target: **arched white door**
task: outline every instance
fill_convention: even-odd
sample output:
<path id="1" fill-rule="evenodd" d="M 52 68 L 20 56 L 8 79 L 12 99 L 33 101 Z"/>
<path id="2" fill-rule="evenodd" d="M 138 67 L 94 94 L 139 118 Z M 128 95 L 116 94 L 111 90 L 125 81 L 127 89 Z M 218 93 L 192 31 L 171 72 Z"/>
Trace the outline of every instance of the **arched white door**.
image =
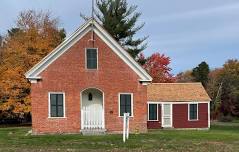
<path id="1" fill-rule="evenodd" d="M 102 92 L 99 90 L 94 88 L 90 88 L 85 90 L 81 93 L 81 129 L 103 129 L 104 127 L 104 119 L 103 100 L 103 92 Z"/>

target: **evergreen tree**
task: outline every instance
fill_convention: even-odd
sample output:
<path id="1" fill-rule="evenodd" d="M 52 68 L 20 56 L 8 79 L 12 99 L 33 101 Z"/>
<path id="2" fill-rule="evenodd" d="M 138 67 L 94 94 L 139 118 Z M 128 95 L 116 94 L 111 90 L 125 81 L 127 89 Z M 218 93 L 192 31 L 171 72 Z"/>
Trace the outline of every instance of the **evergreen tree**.
<path id="1" fill-rule="evenodd" d="M 99 12 L 95 12 L 95 13 L 97 17 L 100 21 L 105 29 L 127 50 L 131 55 L 132 57 L 136 58 L 140 52 L 144 50 L 145 49 L 147 44 L 143 43 L 146 39 L 147 37 L 135 39 L 134 36 L 144 25 L 144 24 L 139 25 L 141 26 L 136 26 L 136 23 L 141 15 L 141 13 L 137 12 L 135 12 L 137 7 L 138 6 L 129 6 L 126 0 L 100 0 L 96 2 Z"/>
<path id="2" fill-rule="evenodd" d="M 204 61 L 202 62 L 201 62 L 198 66 L 194 68 L 192 74 L 195 78 L 195 80 L 200 82 L 204 85 L 202 86 L 206 86 L 206 85 L 208 81 L 209 68 L 208 64 Z"/>

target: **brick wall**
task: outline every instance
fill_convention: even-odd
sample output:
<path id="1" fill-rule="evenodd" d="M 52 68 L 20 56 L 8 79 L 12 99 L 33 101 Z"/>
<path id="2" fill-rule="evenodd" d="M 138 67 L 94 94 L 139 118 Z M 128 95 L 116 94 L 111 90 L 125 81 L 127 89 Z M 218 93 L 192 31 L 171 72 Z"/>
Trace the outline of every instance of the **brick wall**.
<path id="1" fill-rule="evenodd" d="M 115 54 L 98 36 L 94 36 L 96 40 L 94 46 L 92 44 L 90 40 L 91 38 L 91 33 L 88 33 L 59 58 L 55 61 L 44 71 L 40 75 L 43 80 L 31 86 L 32 110 L 32 115 L 33 133 L 76 133 L 80 131 L 80 92 L 89 87 L 98 88 L 104 92 L 105 122 L 105 126 L 108 131 L 113 132 L 122 131 L 122 118 L 118 117 L 118 92 L 126 92 L 133 93 L 134 100 L 133 103 L 134 117 L 130 119 L 130 130 L 133 131 L 145 132 L 147 129 L 147 107 L 146 86 L 141 85 L 138 81 L 139 78 L 134 71 Z M 66 118 L 53 119 L 48 117 L 48 92 L 65 92 L 66 106 Z M 85 48 L 94 47 L 98 48 L 98 70 L 85 70 Z"/>

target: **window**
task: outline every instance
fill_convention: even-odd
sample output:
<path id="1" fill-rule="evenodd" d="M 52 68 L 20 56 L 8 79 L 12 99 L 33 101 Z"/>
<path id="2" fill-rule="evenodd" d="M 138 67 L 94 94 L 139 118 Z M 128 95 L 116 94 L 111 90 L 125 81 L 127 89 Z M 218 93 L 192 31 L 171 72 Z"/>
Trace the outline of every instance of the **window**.
<path id="1" fill-rule="evenodd" d="M 151 121 L 157 121 L 158 119 L 158 105 L 156 104 L 149 104 L 148 107 L 148 120 Z"/>
<path id="2" fill-rule="evenodd" d="M 88 100 L 91 101 L 93 100 L 93 96 L 92 93 L 89 93 L 88 96 Z"/>
<path id="3" fill-rule="evenodd" d="M 119 108 L 120 112 L 120 116 L 123 116 L 124 113 L 129 113 L 131 117 L 133 114 L 132 114 L 133 112 L 132 111 L 133 107 L 132 109 L 133 104 L 132 106 L 133 100 L 132 102 L 133 98 L 132 94 L 128 93 L 124 93 L 126 94 L 120 94 L 119 97 L 120 98 L 119 101 L 120 102 L 119 106 L 120 106 Z"/>
<path id="4" fill-rule="evenodd" d="M 198 120 L 198 104 L 189 104 L 189 120 Z"/>
<path id="5" fill-rule="evenodd" d="M 49 111 L 50 110 L 49 116 L 52 117 L 64 117 L 64 94 L 62 93 L 50 93 L 49 95 L 50 101 L 49 105 L 50 105 Z"/>
<path id="6" fill-rule="evenodd" d="M 98 64 L 97 61 L 98 60 L 97 57 L 97 49 L 95 48 L 89 48 L 87 49 L 86 50 L 86 56 L 87 64 L 86 62 L 87 69 L 97 69 Z"/>

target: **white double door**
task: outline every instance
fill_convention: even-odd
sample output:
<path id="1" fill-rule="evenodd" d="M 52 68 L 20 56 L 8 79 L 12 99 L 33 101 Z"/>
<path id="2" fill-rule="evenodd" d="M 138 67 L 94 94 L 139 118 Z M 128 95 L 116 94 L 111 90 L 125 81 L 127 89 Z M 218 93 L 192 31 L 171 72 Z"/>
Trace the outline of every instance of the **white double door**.
<path id="1" fill-rule="evenodd" d="M 162 127 L 167 128 L 165 127 L 170 127 L 168 128 L 172 127 L 172 104 L 162 104 Z"/>

